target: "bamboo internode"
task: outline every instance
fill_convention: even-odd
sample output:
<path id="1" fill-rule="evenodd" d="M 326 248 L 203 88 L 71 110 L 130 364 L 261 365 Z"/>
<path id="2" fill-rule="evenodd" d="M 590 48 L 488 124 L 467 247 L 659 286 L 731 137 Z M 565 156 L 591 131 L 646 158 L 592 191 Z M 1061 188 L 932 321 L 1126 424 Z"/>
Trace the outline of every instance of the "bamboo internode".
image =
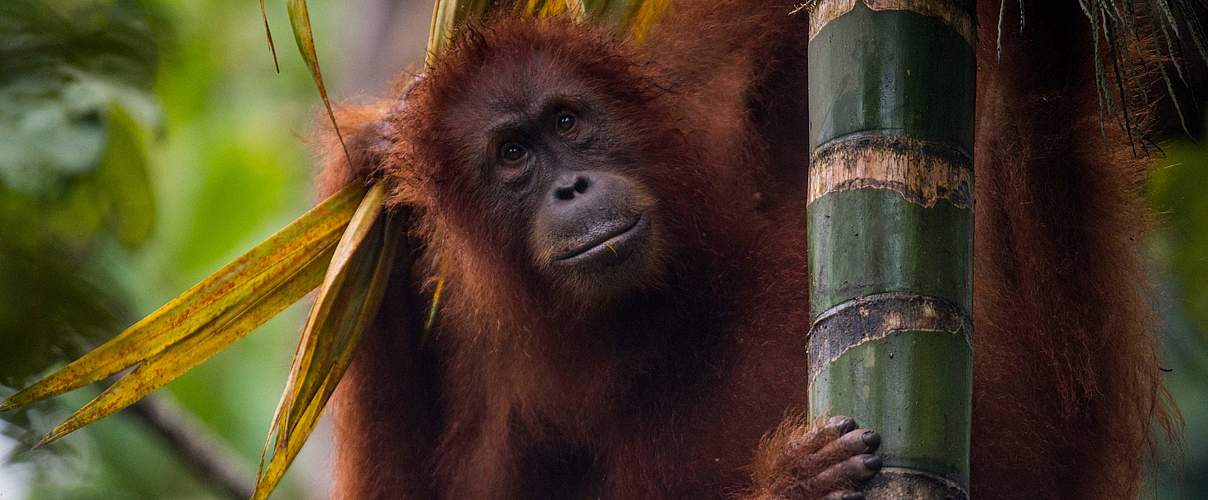
<path id="1" fill-rule="evenodd" d="M 972 313 L 973 150 L 975 58 L 971 0 L 835 0 L 817 2 L 810 14 L 809 81 L 811 162 L 807 206 L 812 322 L 809 341 L 809 407 L 812 416 L 847 415 L 882 434 L 885 469 L 865 487 L 867 498 L 968 498 L 972 378 Z"/>

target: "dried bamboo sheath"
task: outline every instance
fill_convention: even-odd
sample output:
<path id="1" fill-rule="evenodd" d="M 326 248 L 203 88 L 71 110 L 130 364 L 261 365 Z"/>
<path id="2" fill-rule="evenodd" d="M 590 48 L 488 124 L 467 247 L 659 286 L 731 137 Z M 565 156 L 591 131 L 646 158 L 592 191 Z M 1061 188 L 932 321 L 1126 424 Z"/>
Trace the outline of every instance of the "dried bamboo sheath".
<path id="1" fill-rule="evenodd" d="M 812 10 L 809 50 L 810 163 L 808 219 L 812 327 L 809 339 L 809 405 L 812 416 L 845 414 L 882 434 L 885 470 L 865 488 L 868 498 L 967 498 L 972 384 L 972 322 L 973 142 L 975 87 L 972 0 L 822 0 Z"/>

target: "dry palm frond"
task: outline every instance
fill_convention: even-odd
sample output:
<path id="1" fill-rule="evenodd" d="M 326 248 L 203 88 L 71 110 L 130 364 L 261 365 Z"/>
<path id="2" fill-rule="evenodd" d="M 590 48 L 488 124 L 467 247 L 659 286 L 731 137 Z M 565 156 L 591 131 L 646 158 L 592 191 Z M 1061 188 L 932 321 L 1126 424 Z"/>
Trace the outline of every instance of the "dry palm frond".
<path id="1" fill-rule="evenodd" d="M 350 362 L 363 332 L 376 316 L 403 232 L 401 216 L 383 210 L 383 186 L 350 185 L 327 199 L 276 234 L 103 345 L 0 403 L 0 411 L 13 409 L 87 385 L 128 369 L 132 370 L 51 431 L 41 442 L 47 443 L 124 408 L 221 351 L 318 287 L 318 297 L 311 311 L 294 358 L 291 373 L 271 425 L 253 498 L 265 498 L 271 493 L 313 429 L 320 414 Z M 567 13 L 583 18 L 615 20 L 640 32 L 649 26 L 668 1 L 584 0 L 518 0 L 514 2 L 437 0 L 429 52 L 434 55 L 455 24 L 494 8 L 518 8 L 530 15 L 547 16 Z M 287 0 L 294 36 L 332 122 L 336 125 L 317 58 L 305 0 Z"/>
<path id="2" fill-rule="evenodd" d="M 132 371 L 49 433 L 41 442 L 48 442 L 121 409 L 177 377 L 247 334 L 302 297 L 320 283 L 327 262 L 364 189 L 358 186 L 351 186 L 336 194 L 248 252 L 101 346 L 0 403 L 1 412 L 60 394 L 98 381 L 132 367 Z"/>

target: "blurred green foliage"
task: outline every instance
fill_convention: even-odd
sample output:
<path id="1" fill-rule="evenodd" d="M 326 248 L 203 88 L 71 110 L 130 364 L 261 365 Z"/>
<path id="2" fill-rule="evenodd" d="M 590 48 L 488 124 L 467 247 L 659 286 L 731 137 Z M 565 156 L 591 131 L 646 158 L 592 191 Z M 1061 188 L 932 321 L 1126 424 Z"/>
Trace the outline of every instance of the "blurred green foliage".
<path id="1" fill-rule="evenodd" d="M 1186 421 L 1181 446 L 1167 446 L 1161 451 L 1153 476 L 1154 498 L 1171 499 L 1205 498 L 1208 494 L 1208 145 L 1206 137 L 1199 141 L 1177 140 L 1164 145 L 1165 156 L 1157 161 L 1148 186 L 1149 199 L 1159 218 L 1158 229 L 1150 240 L 1149 251 L 1158 287 L 1155 296 L 1164 329 L 1162 359 L 1167 372 L 1164 378 Z"/>
<path id="2" fill-rule="evenodd" d="M 1197 324 L 1208 325 L 1208 240 L 1208 147 L 1207 143 L 1182 140 L 1167 145 L 1165 158 L 1161 160 L 1150 179 L 1149 196 L 1162 221 L 1162 231 L 1154 246 L 1156 258 L 1168 267 L 1169 272 L 1180 288 L 1184 299 L 1180 304 Z"/>
<path id="3" fill-rule="evenodd" d="M 146 0 L 0 0 L 0 347 L 0 395 L 121 330 L 297 216 L 311 204 L 309 149 L 305 139 L 321 108 L 307 69 L 291 47 L 281 53 L 281 74 L 275 74 L 256 3 L 236 0 L 185 2 Z M 157 438 L 120 414 L 73 435 L 51 451 L 20 452 L 7 470 L 0 455 L 0 496 L 44 499 L 209 498 L 215 493 L 194 480 Z M 173 397 L 223 437 L 242 455 L 247 472 L 253 473 L 275 404 L 285 380 L 305 306 L 300 304 L 167 388 Z M 39 434 L 96 393 L 92 387 L 25 412 L 5 415 L 4 433 L 25 438 Z M 277 498 L 318 498 L 327 494 L 305 455 L 279 491 Z M 310 7 L 321 54 L 339 54 L 332 31 L 342 19 L 338 5 L 318 2 Z M 277 36 L 290 32 L 283 2 L 267 2 L 270 23 Z M 338 56 L 323 67 L 338 75 Z M 14 491 L 14 478 L 28 483 Z"/>
<path id="4" fill-rule="evenodd" d="M 155 212 L 147 170 L 147 130 L 159 126 L 159 114 L 150 93 L 159 59 L 158 47 L 144 9 L 134 4 L 13 0 L 0 5 L 0 145 L 0 291 L 6 298 L 0 304 L 0 356 L 0 383 L 12 384 L 47 366 L 50 356 L 68 354 L 80 348 L 72 342 L 90 343 L 113 328 L 121 309 L 120 293 L 92 284 L 102 277 L 87 265 L 107 238 L 132 248 L 144 243 L 152 230 Z"/>
<path id="5" fill-rule="evenodd" d="M 37 199 L 66 196 L 79 178 L 102 171 L 104 167 L 125 168 L 101 161 L 107 147 L 114 143 L 114 134 L 135 133 L 143 126 L 156 123 L 158 114 L 148 95 L 157 67 L 159 50 L 144 9 L 129 3 L 71 2 L 41 2 L 33 0 L 10 0 L 0 6 L 0 100 L 6 104 L 0 111 L 0 180 L 6 188 Z M 112 118 L 112 110 L 136 115 L 140 119 Z M 124 213 L 117 218 L 132 218 L 136 214 Z M 144 162 L 132 166 L 141 170 Z"/>

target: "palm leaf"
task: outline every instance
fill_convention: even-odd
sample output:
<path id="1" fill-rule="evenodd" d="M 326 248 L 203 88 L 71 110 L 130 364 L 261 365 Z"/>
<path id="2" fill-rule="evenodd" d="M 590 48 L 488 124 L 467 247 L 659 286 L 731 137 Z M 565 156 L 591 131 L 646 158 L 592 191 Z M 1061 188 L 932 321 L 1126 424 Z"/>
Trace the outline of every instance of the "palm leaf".
<path id="1" fill-rule="evenodd" d="M 385 291 L 398 242 L 402 234 L 395 216 L 382 211 L 383 187 L 379 184 L 371 188 L 353 217 L 336 250 L 307 321 L 282 399 L 275 413 L 265 449 L 266 456 L 271 443 L 272 457 L 267 466 L 262 465 L 253 498 L 264 498 L 272 491 L 312 430 L 321 411 L 350 362 L 359 339 L 372 322 Z"/>
<path id="2" fill-rule="evenodd" d="M 313 289 L 322 276 L 332 253 L 329 246 L 325 251 L 315 256 L 300 270 L 256 301 L 247 300 L 235 307 L 228 309 L 196 333 L 152 356 L 48 433 L 38 445 L 45 444 L 130 405 L 178 377 L 241 338 L 297 301 Z"/>
<path id="3" fill-rule="evenodd" d="M 265 0 L 259 0 L 259 6 L 268 46 L 269 47 L 274 64 L 274 68 L 277 73 L 280 73 L 280 68 L 275 46 L 268 20 L 265 8 Z"/>
<path id="4" fill-rule="evenodd" d="M 246 311 L 259 311 L 253 305 L 294 289 L 281 286 L 295 275 L 310 276 L 301 272 L 319 255 L 330 250 L 351 217 L 355 202 L 364 191 L 361 186 L 350 186 L 325 201 L 265 241 L 101 346 L 0 403 L 0 411 L 8 410 L 63 393 L 95 382 L 147 360 L 205 329 L 215 321 L 233 321 Z M 320 282 L 312 277 L 309 283 L 312 288 Z M 225 331 L 219 328 L 207 331 Z"/>
<path id="5" fill-rule="evenodd" d="M 313 36 L 306 0 L 288 0 L 287 9 L 296 43 L 300 52 L 310 71 L 313 79 L 332 125 L 346 157 L 351 163 L 351 157 L 348 150 L 334 114 L 322 75 L 314 42 Z"/>
<path id="6" fill-rule="evenodd" d="M 401 217 L 383 210 L 384 187 L 352 185 L 336 193 L 273 236 L 95 350 L 0 403 L 0 411 L 12 409 L 87 385 L 129 368 L 135 368 L 47 434 L 42 443 L 50 442 L 127 406 L 169 382 L 235 342 L 318 286 L 320 292 L 305 325 L 288 381 L 273 418 L 253 498 L 267 498 L 301 448 L 352 359 L 359 340 L 376 316 L 403 232 Z M 664 0 L 639 1 L 611 0 L 516 0 L 510 3 L 485 0 L 437 0 L 429 42 L 429 60 L 443 47 L 453 26 L 495 8 L 518 8 L 528 14 L 543 17 L 566 14 L 619 23 L 641 35 L 668 3 Z M 344 142 L 336 123 L 319 66 L 305 0 L 288 0 L 288 8 L 295 39 L 343 146 Z"/>

